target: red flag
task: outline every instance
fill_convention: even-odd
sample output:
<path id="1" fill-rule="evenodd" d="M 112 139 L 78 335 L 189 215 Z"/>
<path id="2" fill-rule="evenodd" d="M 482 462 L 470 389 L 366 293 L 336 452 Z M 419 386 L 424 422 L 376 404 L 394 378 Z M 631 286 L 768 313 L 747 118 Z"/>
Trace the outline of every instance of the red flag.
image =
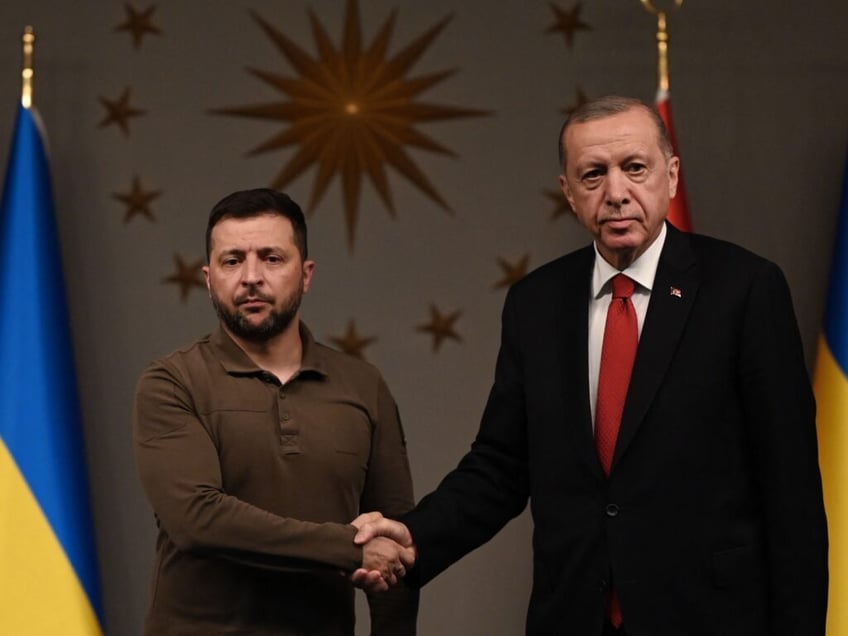
<path id="1" fill-rule="evenodd" d="M 668 221 L 674 225 L 677 229 L 688 232 L 692 231 L 692 225 L 688 205 L 682 170 L 679 174 L 676 196 L 671 200 L 669 208 Z M 667 90 L 659 89 L 656 98 L 656 107 L 668 131 L 672 144 L 674 155 L 680 156 L 673 126 L 669 94 Z"/>

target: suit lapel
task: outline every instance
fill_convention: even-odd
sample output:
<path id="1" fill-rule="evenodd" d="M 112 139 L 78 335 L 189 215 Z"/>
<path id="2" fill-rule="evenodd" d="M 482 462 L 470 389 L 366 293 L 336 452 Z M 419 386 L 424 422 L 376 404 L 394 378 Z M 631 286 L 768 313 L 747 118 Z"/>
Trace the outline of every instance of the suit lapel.
<path id="1" fill-rule="evenodd" d="M 696 296 L 700 280 L 699 270 L 687 236 L 667 224 L 668 233 L 660 259 L 641 336 L 624 410 L 613 462 L 613 467 L 625 452 L 636 433 L 662 382 L 677 346 Z"/>
<path id="2" fill-rule="evenodd" d="M 560 412 L 564 426 L 570 436 L 577 454 L 599 478 L 603 479 L 603 473 L 595 448 L 589 398 L 588 375 L 588 318 L 592 270 L 594 263 L 594 249 L 590 246 L 583 250 L 575 267 L 569 269 L 560 294 L 553 323 L 557 335 L 559 366 L 563 375 L 558 385 L 566 388 L 561 394 L 563 402 Z"/>

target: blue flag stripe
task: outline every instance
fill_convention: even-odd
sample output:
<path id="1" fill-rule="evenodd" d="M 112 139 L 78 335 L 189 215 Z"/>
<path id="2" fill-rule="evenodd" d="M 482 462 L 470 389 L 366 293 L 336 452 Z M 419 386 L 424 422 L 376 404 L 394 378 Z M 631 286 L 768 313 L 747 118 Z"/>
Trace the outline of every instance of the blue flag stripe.
<path id="1" fill-rule="evenodd" d="M 0 434 L 43 511 L 74 568 L 98 616 L 102 616 L 91 519 L 78 396 L 59 244 L 51 190 L 49 168 L 43 142 L 32 111 L 19 107 L 0 209 L 0 297 L 3 303 L 0 322 Z"/>
<path id="2" fill-rule="evenodd" d="M 847 161 L 842 191 L 838 225 L 836 229 L 836 242 L 833 255 L 830 282 L 830 288 L 824 322 L 824 336 L 828 343 L 834 358 L 841 369 L 844 375 L 848 375 L 848 163 Z"/>

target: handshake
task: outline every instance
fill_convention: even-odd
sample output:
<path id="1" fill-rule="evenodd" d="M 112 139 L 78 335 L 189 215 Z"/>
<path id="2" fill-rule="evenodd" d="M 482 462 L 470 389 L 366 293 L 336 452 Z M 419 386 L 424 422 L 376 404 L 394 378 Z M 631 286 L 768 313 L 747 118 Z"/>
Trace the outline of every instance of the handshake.
<path id="1" fill-rule="evenodd" d="M 370 594 L 384 592 L 399 582 L 416 561 L 416 551 L 410 532 L 404 524 L 384 517 L 380 512 L 363 513 L 350 523 L 358 530 L 353 542 L 363 547 L 362 566 L 349 576 L 352 583 Z"/>

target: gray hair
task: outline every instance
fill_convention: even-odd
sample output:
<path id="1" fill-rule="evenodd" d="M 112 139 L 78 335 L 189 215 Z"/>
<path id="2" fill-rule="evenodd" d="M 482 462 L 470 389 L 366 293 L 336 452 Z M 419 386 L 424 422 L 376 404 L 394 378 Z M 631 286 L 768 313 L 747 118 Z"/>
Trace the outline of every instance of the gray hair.
<path id="1" fill-rule="evenodd" d="M 638 108 L 642 109 L 650 115 L 657 129 L 659 146 L 665 157 L 670 158 L 674 153 L 669 133 L 662 119 L 655 108 L 638 99 L 613 95 L 597 98 L 579 106 L 570 113 L 561 127 L 558 142 L 558 149 L 560 166 L 564 173 L 567 158 L 565 149 L 564 138 L 567 129 L 570 125 L 600 119 L 632 110 Z"/>

